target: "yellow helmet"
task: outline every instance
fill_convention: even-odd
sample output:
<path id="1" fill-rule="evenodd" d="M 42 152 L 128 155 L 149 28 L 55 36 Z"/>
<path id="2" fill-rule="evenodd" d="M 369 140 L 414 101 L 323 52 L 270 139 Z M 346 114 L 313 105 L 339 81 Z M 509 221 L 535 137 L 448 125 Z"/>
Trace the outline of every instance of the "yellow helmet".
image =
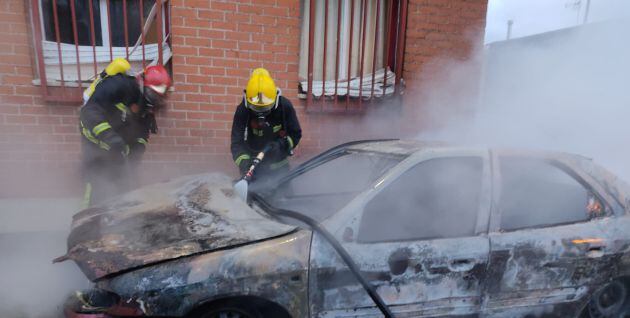
<path id="1" fill-rule="evenodd" d="M 254 112 L 261 113 L 266 113 L 273 109 L 277 105 L 277 101 L 279 97 L 279 91 L 269 73 L 265 68 L 256 68 L 252 73 L 245 90 L 245 105 Z"/>
<path id="2" fill-rule="evenodd" d="M 128 61 L 124 58 L 114 58 L 110 63 L 107 67 L 106 66 L 105 73 L 110 76 L 111 76 L 122 73 L 126 73 L 131 67 Z"/>
<path id="3" fill-rule="evenodd" d="M 115 58 L 108 65 L 103 72 L 97 75 L 93 82 L 84 90 L 83 95 L 84 104 L 86 103 L 94 92 L 97 85 L 106 77 L 112 76 L 123 73 L 126 74 L 130 71 L 131 67 L 129 62 L 124 58 Z"/>

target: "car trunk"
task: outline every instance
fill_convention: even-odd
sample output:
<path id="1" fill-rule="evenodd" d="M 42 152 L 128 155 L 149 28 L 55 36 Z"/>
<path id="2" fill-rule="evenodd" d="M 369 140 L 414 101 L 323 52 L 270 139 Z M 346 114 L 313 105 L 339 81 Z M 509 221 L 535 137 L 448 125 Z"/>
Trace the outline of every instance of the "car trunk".
<path id="1" fill-rule="evenodd" d="M 292 231 L 294 227 L 277 222 L 255 211 L 234 195 L 231 180 L 226 176 L 208 174 L 181 178 L 168 182 L 145 187 L 108 201 L 103 204 L 81 211 L 74 216 L 71 233 L 68 238 L 68 253 L 55 261 L 73 259 L 89 279 L 93 281 L 106 276 L 158 262 L 194 254 L 232 247 L 279 236 Z"/>

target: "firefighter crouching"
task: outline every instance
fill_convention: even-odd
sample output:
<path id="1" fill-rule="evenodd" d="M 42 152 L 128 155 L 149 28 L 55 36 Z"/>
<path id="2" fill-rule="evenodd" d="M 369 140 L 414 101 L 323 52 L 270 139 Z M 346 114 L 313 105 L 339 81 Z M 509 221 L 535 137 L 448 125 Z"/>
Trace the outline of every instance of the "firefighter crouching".
<path id="1" fill-rule="evenodd" d="M 83 204 L 86 208 L 112 196 L 130 190 L 134 177 L 133 173 L 141 159 L 149 138 L 149 134 L 158 132 L 154 114 L 164 103 L 171 80 L 165 68 L 160 65 L 147 67 L 138 78 L 126 74 L 130 69 L 129 62 L 121 57 L 113 60 L 84 93 L 85 104 L 80 110 L 80 129 L 82 136 L 82 172 L 85 183 L 85 191 Z"/>
<path id="2" fill-rule="evenodd" d="M 289 169 L 288 156 L 292 155 L 301 138 L 301 128 L 295 111 L 290 101 L 284 97 L 276 86 L 268 71 L 263 68 L 257 68 L 252 73 L 245 90 L 242 102 L 238 105 L 234 116 L 231 134 L 231 152 L 235 163 L 242 174 L 246 172 L 252 163 L 252 159 L 263 149 L 268 149 L 263 160 L 256 169 L 255 178 L 259 180 L 266 177 Z"/>

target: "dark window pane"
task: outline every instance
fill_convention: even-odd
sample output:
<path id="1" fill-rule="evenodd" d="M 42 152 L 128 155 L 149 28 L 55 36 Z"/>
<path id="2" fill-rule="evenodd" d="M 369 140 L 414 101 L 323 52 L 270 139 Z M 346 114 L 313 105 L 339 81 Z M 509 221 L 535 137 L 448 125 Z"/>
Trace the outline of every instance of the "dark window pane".
<path id="1" fill-rule="evenodd" d="M 393 166 L 398 163 L 401 159 L 370 153 L 347 153 L 317 166 L 279 186 L 272 196 L 266 199 L 272 204 L 277 207 L 301 212 L 319 221 L 323 220 L 332 215 L 347 204 L 350 200 L 369 186 Z"/>
<path id="2" fill-rule="evenodd" d="M 587 220 L 588 216 L 587 209 L 589 193 L 578 181 L 561 169 L 549 163 L 543 161 L 530 159 L 503 158 L 500 165 L 502 180 L 500 203 L 501 217 L 501 229 L 508 230 L 540 226 L 569 223 Z"/>
<path id="3" fill-rule="evenodd" d="M 482 158 L 466 157 L 464 158 L 454 158 L 434 159 L 423 162 L 412 168 L 380 192 L 366 205 L 359 230 L 359 240 L 363 242 L 393 241 L 419 239 L 459 237 L 474 235 L 482 183 Z"/>
<path id="4" fill-rule="evenodd" d="M 112 45 L 116 47 L 124 47 L 126 44 L 124 34 L 124 23 L 123 0 L 110 0 L 110 15 L 111 31 Z M 127 0 L 126 5 L 127 25 L 129 46 L 133 47 L 136 42 L 141 35 L 140 18 L 140 0 Z M 145 22 L 156 0 L 143 0 L 143 14 L 144 18 L 143 22 Z"/>
<path id="5" fill-rule="evenodd" d="M 84 46 L 92 46 L 90 23 L 89 0 L 75 0 L 75 13 L 77 29 L 78 44 Z M 69 0 L 56 0 L 60 39 L 60 43 L 75 44 L 73 30 L 71 5 Z M 45 32 L 45 40 L 56 42 L 53 6 L 53 0 L 42 0 L 42 7 L 43 25 Z M 102 46 L 102 40 L 101 19 L 99 6 L 100 0 L 92 0 L 95 41 L 95 46 Z"/>

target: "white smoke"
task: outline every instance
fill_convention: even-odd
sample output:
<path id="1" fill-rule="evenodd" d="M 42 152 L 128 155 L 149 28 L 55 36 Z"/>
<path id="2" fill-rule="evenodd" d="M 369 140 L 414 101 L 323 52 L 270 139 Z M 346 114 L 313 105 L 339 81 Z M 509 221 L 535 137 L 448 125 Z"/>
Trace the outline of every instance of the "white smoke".
<path id="1" fill-rule="evenodd" d="M 616 21 L 586 25 L 506 42 L 494 43 L 483 48 L 468 62 L 454 63 L 444 71 L 445 79 L 426 92 L 425 116 L 443 124 L 418 136 L 423 139 L 438 139 L 466 143 L 515 148 L 531 148 L 564 151 L 585 155 L 606 166 L 630 181 L 630 167 L 625 163 L 630 162 L 630 64 L 630 21 Z M 460 88 L 478 84 L 481 94 Z M 479 78 L 479 82 L 471 84 L 470 80 Z"/>

